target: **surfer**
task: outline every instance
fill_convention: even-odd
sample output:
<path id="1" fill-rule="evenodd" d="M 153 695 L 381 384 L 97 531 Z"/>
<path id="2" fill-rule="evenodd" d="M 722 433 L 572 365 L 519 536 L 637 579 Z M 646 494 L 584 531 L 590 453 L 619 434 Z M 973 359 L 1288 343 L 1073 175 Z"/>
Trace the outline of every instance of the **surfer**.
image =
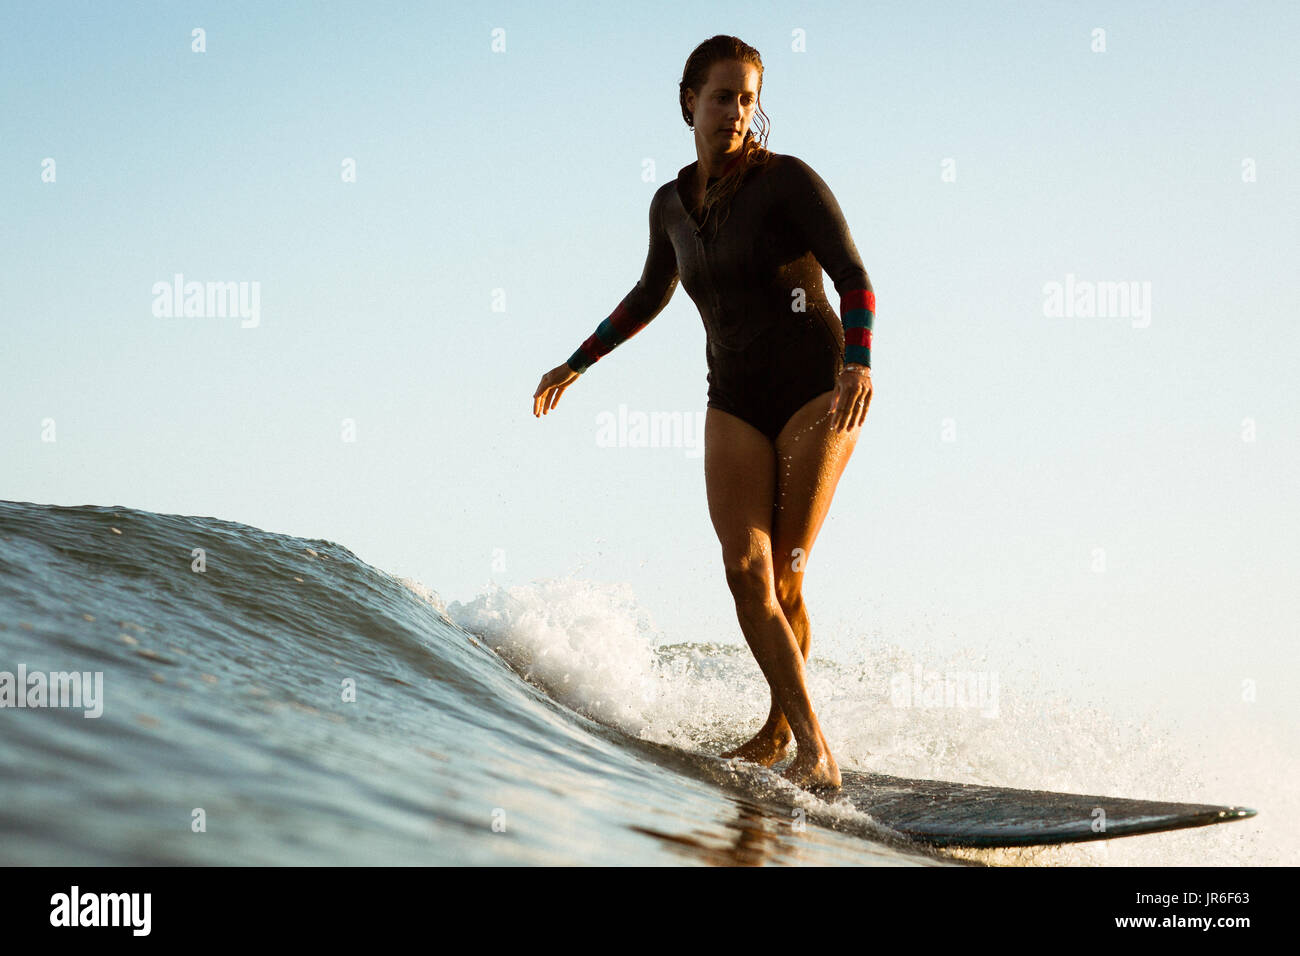
<path id="1" fill-rule="evenodd" d="M 679 279 L 699 310 L 706 329 L 708 378 L 704 462 L 708 505 L 741 629 L 771 689 L 771 709 L 761 729 L 744 744 L 723 754 L 772 766 L 796 743 L 796 758 L 783 776 L 804 787 L 840 787 L 841 775 L 817 720 L 805 682 L 804 665 L 810 650 L 810 622 L 802 596 L 803 571 L 841 475 L 855 447 L 872 395 L 870 360 L 874 292 L 836 200 L 820 177 L 798 158 L 766 150 L 768 119 L 759 102 L 764 69 L 758 51 L 734 37 L 718 35 L 697 46 L 686 62 L 678 92 L 683 118 L 692 130 L 698 159 L 657 190 L 650 205 L 650 247 L 640 281 L 566 363 L 544 374 L 534 396 L 534 416 L 545 415 L 586 368 L 648 324 L 668 303 Z M 841 298 L 838 318 L 825 297 L 820 277 L 824 267 Z"/>

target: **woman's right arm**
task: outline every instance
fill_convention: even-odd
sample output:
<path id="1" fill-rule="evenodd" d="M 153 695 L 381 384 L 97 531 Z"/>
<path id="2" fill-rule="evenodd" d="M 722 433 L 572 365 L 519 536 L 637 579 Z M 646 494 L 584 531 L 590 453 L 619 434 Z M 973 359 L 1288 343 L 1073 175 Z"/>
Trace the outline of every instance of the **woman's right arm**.
<path id="1" fill-rule="evenodd" d="M 666 307 L 677 285 L 679 279 L 675 252 L 663 226 L 662 207 L 675 185 L 671 181 L 659 189 L 652 199 L 649 216 L 649 247 L 641 278 L 615 309 L 578 348 L 566 362 L 574 372 L 581 373 L 618 345 L 630 338 L 643 328 Z"/>

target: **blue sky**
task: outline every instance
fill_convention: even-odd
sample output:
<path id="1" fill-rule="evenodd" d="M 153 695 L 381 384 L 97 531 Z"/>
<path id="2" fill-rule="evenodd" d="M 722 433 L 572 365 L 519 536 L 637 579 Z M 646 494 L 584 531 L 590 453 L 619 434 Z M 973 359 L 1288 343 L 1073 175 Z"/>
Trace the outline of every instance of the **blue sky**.
<path id="1" fill-rule="evenodd" d="M 567 572 L 630 585 L 668 641 L 740 640 L 705 502 L 702 459 L 680 448 L 598 447 L 598 416 L 619 410 L 697 413 L 705 404 L 704 328 L 684 289 L 648 328 L 593 367 L 543 420 L 531 416 L 532 391 L 611 311 L 641 273 L 649 197 L 696 156 L 675 93 L 686 55 L 712 33 L 734 33 L 762 51 L 771 148 L 803 157 L 835 191 L 877 292 L 872 412 L 809 565 L 806 589 L 816 628 L 851 654 L 854 641 L 933 642 L 1052 657 L 1120 694 L 1150 695 L 1148 666 L 1187 707 L 1232 700 L 1241 677 L 1272 681 L 1274 702 L 1296 673 L 1297 286 L 1297 12 L 1294 4 L 1095 3 L 697 4 L 364 4 L 179 3 L 11 5 L 0 42 L 0 178 L 5 216 L 0 498 L 217 516 L 344 544 L 375 565 L 422 581 L 450 600 Z M 236 317 L 155 317 L 152 287 L 179 272 L 189 280 L 259 283 L 260 322 L 245 329 Z M 1067 279 L 1150 284 L 1151 318 L 1045 316 L 1044 286 Z M 192 28 L 204 28 L 207 52 L 191 52 Z M 1232 666 L 1209 663 L 1229 645 Z"/>

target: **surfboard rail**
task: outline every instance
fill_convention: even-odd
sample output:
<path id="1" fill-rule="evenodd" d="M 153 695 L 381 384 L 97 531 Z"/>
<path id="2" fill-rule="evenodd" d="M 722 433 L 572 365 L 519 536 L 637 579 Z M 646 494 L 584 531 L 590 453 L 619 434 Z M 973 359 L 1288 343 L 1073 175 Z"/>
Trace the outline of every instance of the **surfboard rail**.
<path id="1" fill-rule="evenodd" d="M 842 770 L 843 785 L 836 799 L 845 799 L 879 823 L 911 839 L 935 847 L 1016 847 L 1092 841 L 1211 825 L 1254 817 L 1258 812 L 1249 807 L 1183 803 L 986 786 L 948 781 L 921 780 Z"/>

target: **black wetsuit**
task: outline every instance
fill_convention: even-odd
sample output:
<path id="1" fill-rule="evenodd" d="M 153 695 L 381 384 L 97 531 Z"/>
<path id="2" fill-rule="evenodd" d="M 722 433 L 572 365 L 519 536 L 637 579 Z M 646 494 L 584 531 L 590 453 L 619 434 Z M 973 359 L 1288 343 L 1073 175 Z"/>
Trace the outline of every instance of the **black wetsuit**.
<path id="1" fill-rule="evenodd" d="M 768 162 L 749 168 L 723 216 L 711 209 L 700 222 L 687 211 L 699 206 L 700 195 L 692 192 L 699 164 L 694 162 L 657 190 L 650 205 L 650 244 L 641 280 L 568 361 L 580 373 L 605 353 L 640 330 L 666 306 L 679 279 L 701 313 L 707 336 L 708 405 L 744 419 L 773 441 L 794 412 L 813 397 L 834 389 L 845 359 L 868 366 L 874 293 L 839 206 L 825 183 L 806 163 L 791 155 L 773 154 Z M 824 267 L 841 298 L 843 325 L 825 297 L 821 276 Z"/>

